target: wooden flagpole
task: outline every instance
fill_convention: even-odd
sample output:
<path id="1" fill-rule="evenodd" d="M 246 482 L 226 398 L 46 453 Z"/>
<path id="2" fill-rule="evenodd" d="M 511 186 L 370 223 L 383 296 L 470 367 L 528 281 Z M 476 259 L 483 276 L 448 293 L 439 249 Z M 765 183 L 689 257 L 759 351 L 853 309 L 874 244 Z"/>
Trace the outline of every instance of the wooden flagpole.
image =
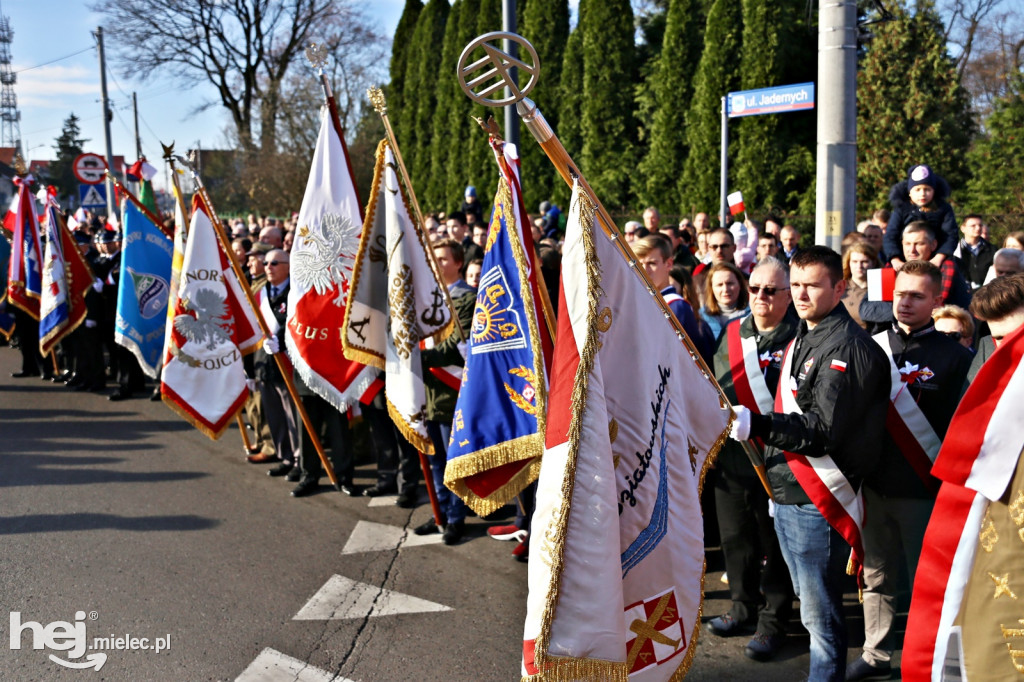
<path id="1" fill-rule="evenodd" d="M 255 301 L 252 291 L 245 283 L 245 279 L 239 264 L 231 251 L 222 223 L 213 208 L 203 183 L 195 169 L 184 160 L 179 158 L 189 169 L 201 199 L 209 210 L 211 219 L 218 242 L 240 284 L 249 306 L 254 313 L 263 334 L 268 338 L 272 336 L 270 329 Z M 326 456 L 318 435 L 298 394 L 292 374 L 286 366 L 281 356 L 285 349 L 279 349 L 278 353 L 272 354 L 309 437 L 331 482 L 336 488 L 340 485 L 332 464 Z"/>
<path id="2" fill-rule="evenodd" d="M 133 203 L 139 210 L 144 215 L 166 236 L 173 241 L 174 236 L 173 231 L 168 232 L 164 225 L 162 220 L 157 216 L 147 207 L 108 170 L 105 171 L 107 177 L 121 193 Z"/>

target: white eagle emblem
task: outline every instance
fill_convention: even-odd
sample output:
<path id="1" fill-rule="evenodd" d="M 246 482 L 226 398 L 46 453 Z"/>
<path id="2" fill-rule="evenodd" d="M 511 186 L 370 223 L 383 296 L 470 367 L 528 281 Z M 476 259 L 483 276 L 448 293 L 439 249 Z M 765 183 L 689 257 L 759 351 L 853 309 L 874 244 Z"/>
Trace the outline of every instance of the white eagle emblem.
<path id="1" fill-rule="evenodd" d="M 174 317 L 174 327 L 189 341 L 197 343 L 206 343 L 207 350 L 213 350 L 222 342 L 232 343 L 230 327 L 222 322 L 228 311 L 225 297 L 210 289 L 200 287 L 190 299 L 180 301 L 184 310 L 194 314 L 181 314 Z"/>
<path id="2" fill-rule="evenodd" d="M 317 294 L 323 295 L 336 285 L 337 297 L 332 301 L 338 308 L 344 304 L 349 273 L 352 269 L 360 238 L 360 227 L 353 224 L 349 217 L 331 213 L 323 213 L 319 226 L 312 227 L 302 226 L 298 228 L 296 246 L 291 255 L 291 276 L 303 291 L 315 290 Z"/>

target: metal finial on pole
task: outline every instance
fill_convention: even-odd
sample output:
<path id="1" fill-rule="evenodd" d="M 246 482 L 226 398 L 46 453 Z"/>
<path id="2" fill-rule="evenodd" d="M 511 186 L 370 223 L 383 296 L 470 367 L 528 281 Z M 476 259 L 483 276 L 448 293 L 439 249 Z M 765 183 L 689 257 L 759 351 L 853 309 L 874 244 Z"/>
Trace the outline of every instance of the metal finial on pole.
<path id="1" fill-rule="evenodd" d="M 506 98 L 495 100 L 489 96 L 507 84 L 515 96 L 516 108 L 527 128 L 538 142 L 565 182 L 571 187 L 575 179 L 595 206 L 602 230 L 613 240 L 620 254 L 632 265 L 636 265 L 636 257 L 617 228 L 614 221 L 594 192 L 578 167 L 572 160 L 536 105 L 525 96 L 536 84 L 539 64 L 534 47 L 524 38 L 515 34 L 493 32 L 476 37 L 463 51 L 459 59 L 458 72 L 461 87 L 471 99 L 486 106 L 502 106 L 510 103 Z M 700 355 L 695 346 L 643 268 L 633 267 L 634 272 L 639 276 L 699 368 L 717 389 L 722 406 L 727 408 L 731 402 L 715 379 L 714 374 Z M 528 66 L 489 43 L 500 39 L 514 40 L 533 57 L 534 66 Z M 526 85 L 521 88 L 509 82 L 508 72 L 512 62 L 532 74 Z M 764 464 L 750 460 L 769 496 L 773 498 L 766 476 Z M 486 56 L 469 64 L 466 63 L 474 51 L 482 46 Z M 479 75 L 472 75 L 488 65 L 492 68 Z M 493 83 L 494 78 L 501 78 L 499 82 Z"/>

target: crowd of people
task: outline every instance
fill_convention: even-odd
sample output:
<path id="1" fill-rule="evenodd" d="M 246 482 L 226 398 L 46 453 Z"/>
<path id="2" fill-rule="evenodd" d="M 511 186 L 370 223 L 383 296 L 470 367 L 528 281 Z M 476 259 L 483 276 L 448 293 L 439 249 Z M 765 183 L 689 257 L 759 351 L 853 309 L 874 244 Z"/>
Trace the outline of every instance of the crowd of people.
<path id="1" fill-rule="evenodd" d="M 801 246 L 801 231 L 774 215 L 715 228 L 705 212 L 666 226 L 653 206 L 622 228 L 623 237 L 734 404 L 735 424 L 708 480 L 718 525 L 732 607 L 707 621 L 706 630 L 716 636 L 750 635 L 745 654 L 757 661 L 771 660 L 781 648 L 796 596 L 802 622 L 810 634 L 810 680 L 887 679 L 897 642 L 895 621 L 900 595 L 912 582 L 938 484 L 928 471 L 964 390 L 1001 340 L 1024 321 L 1024 232 L 1009 233 L 1000 249 L 990 242 L 982 216 L 969 215 L 957 226 L 944 180 L 922 164 L 892 188 L 892 211 L 880 210 L 844 238 L 841 254 L 823 246 Z M 297 216 L 284 221 L 250 215 L 227 222 L 233 255 L 245 266 L 253 293 L 277 321 L 278 335 L 247 360 L 250 394 L 244 414 L 255 435 L 247 460 L 294 484 L 293 497 L 313 493 L 324 473 L 272 356 L 282 349 L 289 290 L 289 257 Z M 106 229 L 82 227 L 75 235 L 97 281 L 88 296 L 89 318 L 62 346 L 55 362 L 39 356 L 36 344 L 21 341 L 24 364 L 16 376 L 63 380 L 70 390 L 101 392 L 112 379 L 118 386 L 108 399 L 122 400 L 142 390 L 146 381 L 132 355 L 113 342 L 113 315 L 119 271 L 120 236 Z M 368 427 L 377 466 L 377 482 L 361 491 L 352 482 L 354 462 L 347 414 L 339 413 L 296 377 L 301 399 L 324 442 L 346 495 L 393 496 L 398 507 L 415 507 L 421 472 L 418 454 L 393 425 L 382 393 L 359 409 Z M 487 235 L 484 208 L 469 186 L 461 206 L 451 213 L 425 216 L 423 226 L 463 327 L 470 327 Z M 414 530 L 419 534 L 442 532 L 446 545 L 461 541 L 468 508 L 443 485 L 445 456 L 457 391 L 426 373 L 428 431 L 436 450 L 430 472 L 443 514 L 440 526 L 431 519 Z M 556 301 L 565 215 L 547 201 L 529 221 L 548 294 Z M 847 666 L 847 627 L 841 605 L 851 551 L 863 570 L 865 644 L 861 656 Z M 823 509 L 813 470 L 824 461 L 835 472 L 842 511 L 852 516 L 870 510 L 856 534 Z M 516 541 L 513 557 L 526 562 L 532 501 L 529 487 L 519 499 L 515 524 L 491 526 L 491 538 Z M 869 272 L 888 269 L 896 273 L 890 300 L 872 300 Z M 454 342 L 423 352 L 424 365 L 440 367 L 462 362 Z M 751 465 L 751 448 L 765 467 L 769 493 Z M 906 408 L 907 429 L 894 429 L 892 413 Z"/>

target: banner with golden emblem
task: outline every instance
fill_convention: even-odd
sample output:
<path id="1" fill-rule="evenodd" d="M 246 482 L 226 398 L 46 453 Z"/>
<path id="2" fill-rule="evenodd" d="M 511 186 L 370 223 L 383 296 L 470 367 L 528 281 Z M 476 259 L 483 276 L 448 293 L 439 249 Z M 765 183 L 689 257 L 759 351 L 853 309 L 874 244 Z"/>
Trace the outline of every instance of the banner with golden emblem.
<path id="1" fill-rule="evenodd" d="M 446 290 L 432 268 L 427 242 L 421 227 L 410 216 L 405 189 L 398 177 L 394 154 L 385 140 L 377 148 L 374 179 L 350 286 L 345 316 L 343 343 L 345 358 L 386 371 L 385 390 L 389 412 L 400 431 L 421 452 L 433 454 L 434 449 L 425 427 L 426 396 L 420 352 L 420 341 L 430 338 L 440 341 L 452 331 L 454 322 Z"/>
<path id="2" fill-rule="evenodd" d="M 529 586 L 522 673 L 529 680 L 616 679 L 646 682 L 676 679 L 685 674 L 693 659 L 703 594 L 704 540 L 699 496 L 705 473 L 728 433 L 731 411 L 721 401 L 713 379 L 705 374 L 638 275 L 598 225 L 593 203 L 574 185 L 563 255 L 562 290 L 550 388 L 546 438 L 530 538 Z"/>

